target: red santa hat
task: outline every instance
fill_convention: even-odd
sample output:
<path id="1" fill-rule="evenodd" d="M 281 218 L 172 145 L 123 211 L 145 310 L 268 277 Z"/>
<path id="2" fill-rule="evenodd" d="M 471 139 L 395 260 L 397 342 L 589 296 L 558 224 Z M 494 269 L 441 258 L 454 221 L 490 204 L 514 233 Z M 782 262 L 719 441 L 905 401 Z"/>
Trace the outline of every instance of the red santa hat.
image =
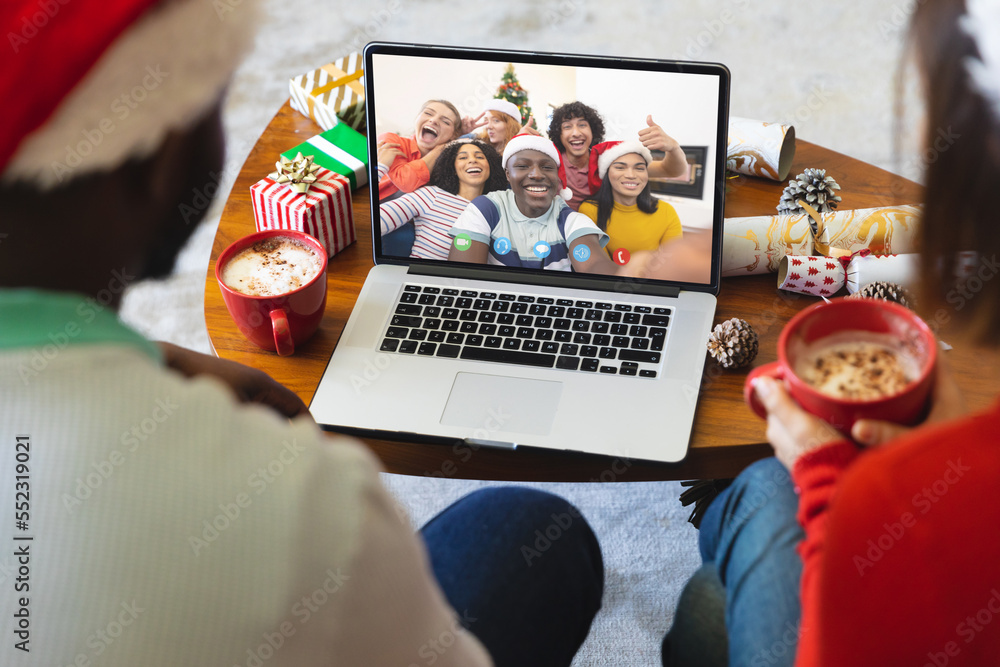
<path id="1" fill-rule="evenodd" d="M 507 100 L 496 98 L 487 101 L 484 105 L 484 111 L 494 111 L 508 115 L 520 124 L 521 122 L 521 115 L 517 105 Z"/>
<path id="2" fill-rule="evenodd" d="M 192 126 L 215 104 L 240 59 L 252 44 L 257 15 L 254 1 L 208 3 L 198 0 L 105 0 L 99 4 L 53 0 L 17 0 L 0 4 L 0 28 L 14 53 L 0 70 L 0 99 L 5 100 L 4 122 L 0 128 L 0 181 L 25 182 L 46 190 L 81 175 L 114 169 L 131 159 L 148 157 L 159 147 L 169 131 Z"/>
<path id="3" fill-rule="evenodd" d="M 593 150 L 598 156 L 597 165 L 598 176 L 603 181 L 611 164 L 620 157 L 632 153 L 640 155 L 644 160 L 647 166 L 652 162 L 651 152 L 640 142 L 636 140 L 628 141 L 609 141 L 596 145 Z"/>
<path id="4" fill-rule="evenodd" d="M 502 155 L 502 166 L 506 170 L 508 161 L 515 154 L 524 150 L 535 150 L 551 157 L 559 166 L 560 162 L 560 155 L 553 142 L 539 135 L 525 133 L 516 135 L 507 144 Z M 572 192 L 568 187 L 563 189 L 558 193 L 564 200 L 569 201 L 572 197 Z"/>

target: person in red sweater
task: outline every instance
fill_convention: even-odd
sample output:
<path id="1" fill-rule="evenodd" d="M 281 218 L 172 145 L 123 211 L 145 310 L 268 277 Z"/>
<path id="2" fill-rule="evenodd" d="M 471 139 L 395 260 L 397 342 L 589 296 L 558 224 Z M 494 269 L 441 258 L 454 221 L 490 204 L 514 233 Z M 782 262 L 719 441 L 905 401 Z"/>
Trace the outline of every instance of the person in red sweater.
<path id="1" fill-rule="evenodd" d="M 1000 664 L 1000 534 L 988 527 L 1000 525 L 1000 504 L 994 489 L 1000 476 L 1000 402 L 970 415 L 943 355 L 940 364 L 928 419 L 914 430 L 879 421 L 861 421 L 851 431 L 854 443 L 800 408 L 776 380 L 759 381 L 756 391 L 769 412 L 767 434 L 777 457 L 754 464 L 712 502 L 705 514 L 699 539 L 706 563 L 683 591 L 674 626 L 664 641 L 663 664 L 736 664 L 741 665 L 962 667 Z M 1000 177 L 1000 5 L 989 0 L 928 0 L 916 7 L 909 35 L 927 102 L 926 203 L 921 227 L 923 308 L 939 321 L 950 318 L 971 343 L 996 345 L 1000 340 L 1000 285 L 996 255 L 1000 250 L 992 193 Z M 955 271 L 959 252 L 976 249 L 979 261 L 966 279 Z M 938 137 L 944 128 L 955 143 L 943 146 Z"/>
<path id="2" fill-rule="evenodd" d="M 406 192 L 411 192 L 428 183 L 429 177 L 437 158 L 448 143 L 463 133 L 463 127 L 472 128 L 482 115 L 476 119 L 463 118 L 456 107 L 448 100 L 428 100 L 422 106 L 415 120 L 415 132 L 410 138 L 391 133 L 380 134 L 378 145 L 378 164 L 388 167 L 388 173 L 379 182 L 379 201 L 385 201 Z"/>

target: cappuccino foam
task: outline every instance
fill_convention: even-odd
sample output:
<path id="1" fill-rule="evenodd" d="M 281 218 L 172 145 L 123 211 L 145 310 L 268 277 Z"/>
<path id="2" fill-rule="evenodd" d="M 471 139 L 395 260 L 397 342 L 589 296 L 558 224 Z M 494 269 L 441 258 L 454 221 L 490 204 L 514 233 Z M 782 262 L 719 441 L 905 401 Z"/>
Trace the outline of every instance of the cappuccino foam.
<path id="1" fill-rule="evenodd" d="M 276 296 L 296 290 L 308 284 L 322 270 L 322 259 L 312 248 L 290 237 L 271 237 L 257 242 L 233 256 L 222 270 L 222 281 L 233 290 L 251 296 Z"/>
<path id="2" fill-rule="evenodd" d="M 821 393 L 837 398 L 852 400 L 875 400 L 899 393 L 919 375 L 919 364 L 892 343 L 867 340 L 857 341 L 842 341 L 820 341 L 805 349 L 796 362 L 794 371 L 798 377 Z"/>

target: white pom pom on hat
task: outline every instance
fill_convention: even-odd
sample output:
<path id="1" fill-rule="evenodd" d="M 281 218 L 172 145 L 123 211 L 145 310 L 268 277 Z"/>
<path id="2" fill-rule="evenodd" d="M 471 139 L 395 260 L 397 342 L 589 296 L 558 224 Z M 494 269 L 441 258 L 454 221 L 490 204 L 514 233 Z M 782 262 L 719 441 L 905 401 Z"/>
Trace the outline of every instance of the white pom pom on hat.
<path id="1" fill-rule="evenodd" d="M 635 153 L 641 155 L 648 166 L 652 161 L 652 156 L 650 151 L 641 142 L 634 140 L 629 141 L 609 142 L 604 142 L 593 148 L 598 152 L 598 174 L 602 181 L 605 177 L 610 166 L 615 160 L 630 153 Z"/>
<path id="2" fill-rule="evenodd" d="M 507 100 L 495 98 L 487 101 L 483 106 L 484 111 L 494 111 L 506 114 L 521 124 L 521 116 L 519 108 L 513 103 Z"/>
<path id="3" fill-rule="evenodd" d="M 43 191 L 84 174 L 113 170 L 131 159 L 142 159 L 156 152 L 169 132 L 191 127 L 215 105 L 244 53 L 252 48 L 259 10 L 257 0 L 242 2 L 223 17 L 215 4 L 197 0 L 113 0 L 101 5 L 101 11 L 95 13 L 93 3 L 61 3 L 33 38 L 19 42 L 15 51 L 21 62 L 7 65 L 0 74 L 0 89 L 6 102 L 4 123 L 0 131 L 0 181 L 28 183 Z M 5 35 L 21 28 L 22 24 L 41 4 L 22 2 L 0 4 L 0 27 Z"/>

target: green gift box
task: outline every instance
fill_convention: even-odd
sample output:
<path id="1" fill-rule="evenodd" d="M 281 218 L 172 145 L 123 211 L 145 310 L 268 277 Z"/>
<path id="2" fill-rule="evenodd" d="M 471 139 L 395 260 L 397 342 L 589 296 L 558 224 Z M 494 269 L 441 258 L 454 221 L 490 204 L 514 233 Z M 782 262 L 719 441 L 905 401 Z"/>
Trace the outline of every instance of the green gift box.
<path id="1" fill-rule="evenodd" d="M 294 159 L 298 153 L 314 156 L 314 163 L 346 177 L 350 182 L 352 190 L 366 185 L 368 180 L 367 168 L 368 160 L 367 138 L 343 122 L 338 122 L 334 127 L 311 138 L 305 142 L 282 153 L 287 158 Z"/>

